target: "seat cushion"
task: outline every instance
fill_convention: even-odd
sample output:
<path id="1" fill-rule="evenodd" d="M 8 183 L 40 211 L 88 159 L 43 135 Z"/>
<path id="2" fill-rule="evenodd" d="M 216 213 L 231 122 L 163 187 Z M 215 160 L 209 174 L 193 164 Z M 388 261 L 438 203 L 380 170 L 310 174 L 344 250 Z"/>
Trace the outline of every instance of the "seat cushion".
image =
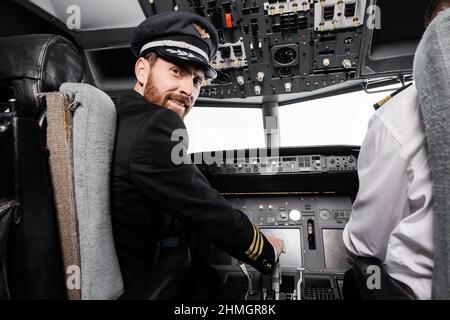
<path id="1" fill-rule="evenodd" d="M 82 299 L 115 299 L 123 293 L 123 282 L 114 245 L 110 209 L 109 177 L 115 137 L 116 121 L 115 107 L 108 95 L 94 87 L 86 84 L 66 83 L 60 87 L 60 92 L 68 96 L 71 101 L 71 108 L 75 110 L 73 117 L 73 148 L 75 195 L 79 229 L 81 268 L 81 279 Z"/>

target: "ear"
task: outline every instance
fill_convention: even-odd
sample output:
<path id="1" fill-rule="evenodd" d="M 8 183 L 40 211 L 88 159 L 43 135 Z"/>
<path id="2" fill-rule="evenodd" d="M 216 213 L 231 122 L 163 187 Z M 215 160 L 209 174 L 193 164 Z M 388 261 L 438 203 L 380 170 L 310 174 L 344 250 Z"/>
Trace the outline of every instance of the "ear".
<path id="1" fill-rule="evenodd" d="M 137 81 L 141 86 L 145 87 L 146 82 L 147 82 L 149 70 L 150 70 L 148 61 L 145 58 L 141 57 L 136 61 L 135 68 L 135 74 Z"/>

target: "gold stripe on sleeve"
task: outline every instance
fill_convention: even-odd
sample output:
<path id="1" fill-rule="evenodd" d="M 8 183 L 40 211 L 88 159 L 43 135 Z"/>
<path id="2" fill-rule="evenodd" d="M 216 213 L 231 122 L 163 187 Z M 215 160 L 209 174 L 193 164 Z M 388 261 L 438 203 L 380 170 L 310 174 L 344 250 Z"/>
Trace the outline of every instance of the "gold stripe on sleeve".
<path id="1" fill-rule="evenodd" d="M 249 258 L 254 259 L 254 257 L 256 257 L 258 251 L 262 238 L 260 233 L 259 230 L 255 230 L 257 233 L 257 239 L 256 244 L 252 252 L 249 256 Z"/>
<path id="2" fill-rule="evenodd" d="M 254 256 L 254 260 L 257 260 L 259 257 L 261 255 L 264 244 L 264 237 L 260 235 L 261 240 L 260 243 L 259 249 L 257 254 L 255 258 Z"/>
<path id="3" fill-rule="evenodd" d="M 248 257 L 254 250 L 255 244 L 257 237 L 258 236 L 257 231 L 255 227 L 255 225 L 253 225 L 253 232 L 254 232 L 253 236 L 253 240 L 249 248 L 245 253 Z"/>

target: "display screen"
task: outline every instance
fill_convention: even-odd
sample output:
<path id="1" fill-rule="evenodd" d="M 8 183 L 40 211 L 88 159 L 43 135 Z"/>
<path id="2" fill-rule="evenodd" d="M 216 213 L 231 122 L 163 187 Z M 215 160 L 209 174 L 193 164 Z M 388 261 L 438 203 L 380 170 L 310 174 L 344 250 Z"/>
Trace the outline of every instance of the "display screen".
<path id="1" fill-rule="evenodd" d="M 346 251 L 345 246 L 343 240 L 343 229 L 323 229 L 322 231 L 324 250 L 325 265 L 326 269 L 335 270 L 346 270 L 350 268 L 345 259 L 346 255 Z"/>
<path id="2" fill-rule="evenodd" d="M 261 232 L 265 235 L 269 234 L 284 241 L 286 252 L 280 255 L 280 268 L 297 268 L 302 266 L 302 260 L 301 237 L 301 229 L 266 229 L 260 228 Z"/>

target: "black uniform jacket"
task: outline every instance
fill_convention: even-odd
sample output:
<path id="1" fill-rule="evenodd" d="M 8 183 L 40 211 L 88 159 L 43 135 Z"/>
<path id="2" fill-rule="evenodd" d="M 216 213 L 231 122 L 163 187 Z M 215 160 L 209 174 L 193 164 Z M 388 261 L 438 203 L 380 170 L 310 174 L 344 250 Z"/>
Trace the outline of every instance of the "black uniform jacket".
<path id="1" fill-rule="evenodd" d="M 171 215 L 215 244 L 236 258 L 251 265 L 264 274 L 270 272 L 275 260 L 274 249 L 257 227 L 252 224 L 245 214 L 232 208 L 227 202 L 210 184 L 194 164 L 174 164 L 171 158 L 172 150 L 180 147 L 180 141 L 171 139 L 173 131 L 177 129 L 186 129 L 184 123 L 175 112 L 147 102 L 137 91 L 131 91 L 120 99 L 117 109 L 118 124 L 112 176 L 112 216 L 115 242 L 126 289 L 138 284 L 140 275 L 144 274 L 154 263 L 156 249 L 165 215 Z M 188 140 L 183 142 L 183 148 L 187 150 Z"/>

